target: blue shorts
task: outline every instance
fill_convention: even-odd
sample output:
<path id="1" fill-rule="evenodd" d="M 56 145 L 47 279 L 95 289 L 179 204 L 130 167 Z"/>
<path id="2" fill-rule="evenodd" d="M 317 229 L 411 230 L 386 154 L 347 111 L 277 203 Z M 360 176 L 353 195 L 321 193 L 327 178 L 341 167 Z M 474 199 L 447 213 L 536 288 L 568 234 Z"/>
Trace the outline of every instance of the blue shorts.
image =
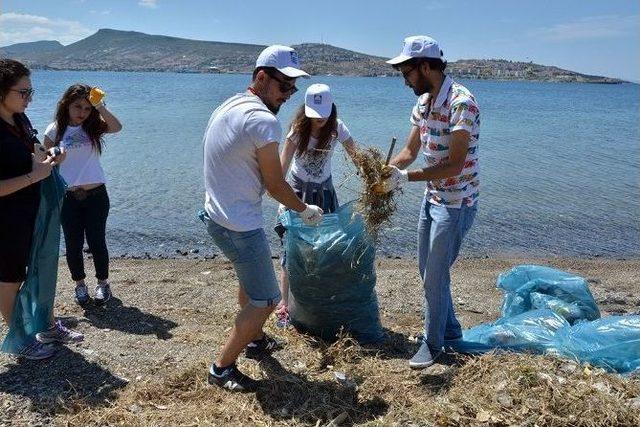
<path id="1" fill-rule="evenodd" d="M 280 302 L 281 296 L 273 265 L 269 245 L 263 228 L 244 232 L 239 232 L 228 229 L 205 217 L 205 222 L 208 232 L 222 252 L 232 263 L 242 288 L 248 296 L 251 305 L 262 308 L 274 306 Z"/>

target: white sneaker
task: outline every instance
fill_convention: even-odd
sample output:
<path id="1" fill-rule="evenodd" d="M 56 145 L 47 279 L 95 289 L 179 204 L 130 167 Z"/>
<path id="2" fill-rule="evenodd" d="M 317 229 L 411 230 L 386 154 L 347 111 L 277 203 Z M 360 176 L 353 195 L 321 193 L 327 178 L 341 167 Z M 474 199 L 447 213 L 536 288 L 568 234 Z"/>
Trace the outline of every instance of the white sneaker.
<path id="1" fill-rule="evenodd" d="M 96 304 L 101 305 L 107 302 L 111 298 L 112 294 L 110 289 L 110 285 L 107 283 L 99 283 L 95 289 L 95 293 L 94 300 Z"/>

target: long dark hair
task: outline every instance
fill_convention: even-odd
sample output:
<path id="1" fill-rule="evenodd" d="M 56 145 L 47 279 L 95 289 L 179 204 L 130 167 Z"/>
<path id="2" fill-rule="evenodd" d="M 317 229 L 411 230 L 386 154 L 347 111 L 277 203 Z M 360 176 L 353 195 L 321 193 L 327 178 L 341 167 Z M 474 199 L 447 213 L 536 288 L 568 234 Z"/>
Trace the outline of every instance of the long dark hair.
<path id="1" fill-rule="evenodd" d="M 311 119 L 305 115 L 305 106 L 304 104 L 299 107 L 291 124 L 290 129 L 298 136 L 297 153 L 299 157 L 306 152 L 311 134 Z M 337 109 L 334 103 L 332 106 L 332 110 L 325 125 L 321 128 L 316 149 L 325 149 L 330 143 L 335 136 L 337 131 Z"/>
<path id="2" fill-rule="evenodd" d="M 91 87 L 84 84 L 74 84 L 67 89 L 58 103 L 55 115 L 55 120 L 57 127 L 57 131 L 55 143 L 57 146 L 64 135 L 69 123 L 69 105 L 79 99 L 83 99 L 88 100 Z M 92 107 L 90 114 L 81 126 L 90 138 L 93 148 L 100 154 L 102 153 L 103 143 L 102 137 L 107 129 L 107 124 L 100 116 L 98 111 Z"/>

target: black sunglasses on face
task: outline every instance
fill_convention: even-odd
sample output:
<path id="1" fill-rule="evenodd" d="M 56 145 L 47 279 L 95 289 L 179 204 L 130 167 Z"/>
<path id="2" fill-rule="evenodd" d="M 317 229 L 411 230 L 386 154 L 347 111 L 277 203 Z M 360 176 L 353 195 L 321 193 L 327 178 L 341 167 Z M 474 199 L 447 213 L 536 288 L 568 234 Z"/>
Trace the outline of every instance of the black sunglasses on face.
<path id="1" fill-rule="evenodd" d="M 10 89 L 8 90 L 16 92 L 20 93 L 22 99 L 26 99 L 32 96 L 35 92 L 35 90 L 31 88 L 27 88 L 29 89 L 18 89 L 20 90 L 14 89 Z"/>
<path id="2" fill-rule="evenodd" d="M 404 79 L 407 79 L 411 72 L 417 68 L 417 66 L 413 66 L 409 68 L 404 70 L 400 69 L 400 71 Z"/>
<path id="3" fill-rule="evenodd" d="M 299 90 L 298 89 L 295 85 L 295 83 L 289 82 L 286 81 L 278 77 L 276 73 L 274 72 L 265 70 L 265 73 L 270 77 L 277 81 L 279 84 L 279 90 L 283 93 L 288 93 L 290 92 L 291 94 L 295 93 Z"/>

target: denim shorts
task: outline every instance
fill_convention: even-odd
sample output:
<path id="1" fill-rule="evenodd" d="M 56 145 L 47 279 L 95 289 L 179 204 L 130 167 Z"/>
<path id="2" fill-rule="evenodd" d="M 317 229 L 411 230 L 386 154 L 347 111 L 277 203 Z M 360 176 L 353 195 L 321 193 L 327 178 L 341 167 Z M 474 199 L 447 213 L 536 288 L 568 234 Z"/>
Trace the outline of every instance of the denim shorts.
<path id="1" fill-rule="evenodd" d="M 232 263 L 242 288 L 248 296 L 251 305 L 262 308 L 273 306 L 279 303 L 281 296 L 273 265 L 269 245 L 263 228 L 244 232 L 239 232 L 228 229 L 205 217 L 205 222 L 208 232 L 222 252 Z"/>

